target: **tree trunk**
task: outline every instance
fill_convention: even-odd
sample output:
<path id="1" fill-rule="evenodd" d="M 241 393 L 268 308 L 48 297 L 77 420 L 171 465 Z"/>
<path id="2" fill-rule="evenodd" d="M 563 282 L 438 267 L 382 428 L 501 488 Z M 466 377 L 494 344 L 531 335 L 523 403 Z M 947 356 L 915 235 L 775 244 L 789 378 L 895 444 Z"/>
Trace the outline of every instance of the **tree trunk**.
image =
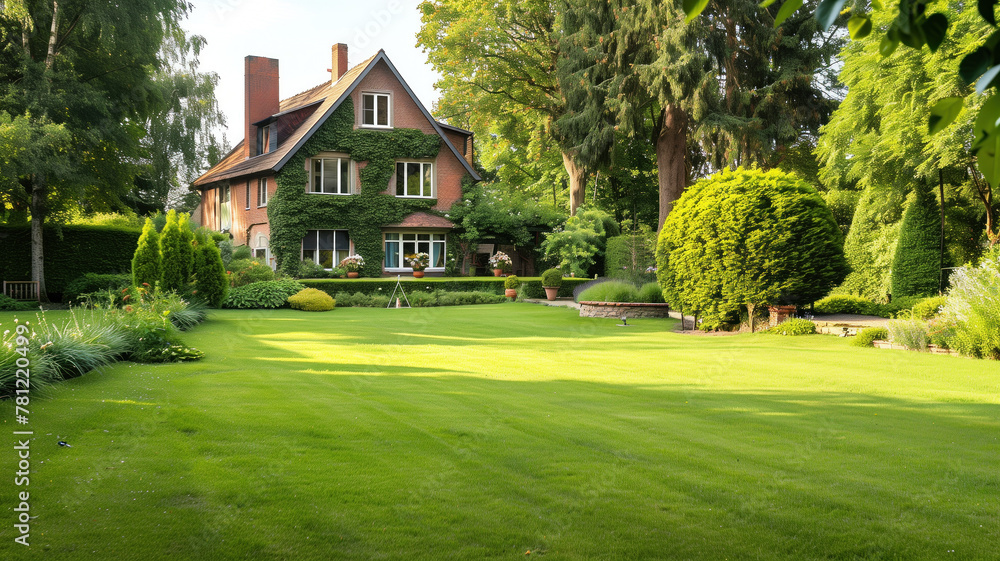
<path id="1" fill-rule="evenodd" d="M 584 168 L 576 163 L 575 157 L 575 153 L 563 151 L 562 155 L 565 168 L 569 178 L 570 200 L 570 216 L 575 215 L 576 211 L 585 201 L 586 191 L 586 172 Z"/>
<path id="2" fill-rule="evenodd" d="M 45 212 L 45 193 L 46 187 L 44 175 L 37 175 L 32 179 L 31 189 L 31 280 L 38 281 L 39 295 L 42 301 L 47 301 L 44 273 L 43 231 Z"/>
<path id="3" fill-rule="evenodd" d="M 56 52 L 56 48 L 58 36 L 59 12 L 59 3 L 53 0 L 53 13 L 45 66 L 47 70 L 51 70 L 53 65 Z"/>
<path id="4" fill-rule="evenodd" d="M 681 196 L 686 185 L 686 137 L 687 117 L 683 110 L 675 104 L 670 104 L 663 111 L 660 130 L 656 140 L 656 151 L 659 186 L 659 222 L 658 231 L 661 230 L 666 219 L 673 207 L 674 202 Z"/>
<path id="5" fill-rule="evenodd" d="M 748 320 L 750 325 L 751 333 L 755 332 L 754 314 L 756 306 L 755 304 L 748 303 L 746 305 L 748 312 Z"/>

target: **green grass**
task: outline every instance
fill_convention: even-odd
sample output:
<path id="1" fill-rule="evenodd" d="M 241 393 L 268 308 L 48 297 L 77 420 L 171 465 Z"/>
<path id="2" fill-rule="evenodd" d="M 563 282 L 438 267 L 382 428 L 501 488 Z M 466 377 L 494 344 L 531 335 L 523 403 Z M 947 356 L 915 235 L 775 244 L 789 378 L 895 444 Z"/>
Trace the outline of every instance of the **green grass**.
<path id="1" fill-rule="evenodd" d="M 553 559 L 995 559 L 1000 546 L 1000 364 L 952 357 L 851 347 L 845 339 L 827 336 L 777 337 L 762 335 L 704 337 L 672 333 L 672 320 L 634 320 L 626 330 L 616 320 L 582 319 L 572 310 L 522 304 L 393 310 L 339 309 L 319 315 L 295 311 L 218 311 L 183 339 L 207 353 L 201 362 L 164 365 L 119 364 L 57 385 L 32 405 L 31 548 L 13 544 L 15 453 L 9 444 L 0 454 L 4 494 L 0 559 L 120 559 L 524 559 L 527 551 Z M 11 402 L 0 403 L 3 430 L 18 430 Z M 12 314 L 0 314 L 0 330 L 9 328 Z"/>

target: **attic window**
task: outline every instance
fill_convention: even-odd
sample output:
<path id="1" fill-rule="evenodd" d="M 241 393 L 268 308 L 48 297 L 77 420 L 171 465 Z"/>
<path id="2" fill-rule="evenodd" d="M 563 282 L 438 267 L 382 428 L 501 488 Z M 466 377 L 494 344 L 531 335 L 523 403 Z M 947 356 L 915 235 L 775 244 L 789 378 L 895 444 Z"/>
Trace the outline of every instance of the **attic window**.
<path id="1" fill-rule="evenodd" d="M 386 93 L 362 93 L 362 125 L 376 127 L 390 127 L 390 94 Z"/>
<path id="2" fill-rule="evenodd" d="M 265 126 L 257 127 L 257 154 L 259 155 L 271 152 L 277 148 L 277 135 L 274 125 L 269 125 Z"/>

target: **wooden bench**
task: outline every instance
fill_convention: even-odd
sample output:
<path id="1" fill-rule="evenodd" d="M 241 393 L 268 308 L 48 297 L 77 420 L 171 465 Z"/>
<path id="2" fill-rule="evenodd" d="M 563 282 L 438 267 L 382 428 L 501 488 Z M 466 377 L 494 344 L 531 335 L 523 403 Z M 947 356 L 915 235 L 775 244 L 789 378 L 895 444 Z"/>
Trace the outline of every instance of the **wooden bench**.
<path id="1" fill-rule="evenodd" d="M 3 294 L 15 300 L 24 301 L 35 301 L 40 303 L 39 281 L 3 281 Z"/>

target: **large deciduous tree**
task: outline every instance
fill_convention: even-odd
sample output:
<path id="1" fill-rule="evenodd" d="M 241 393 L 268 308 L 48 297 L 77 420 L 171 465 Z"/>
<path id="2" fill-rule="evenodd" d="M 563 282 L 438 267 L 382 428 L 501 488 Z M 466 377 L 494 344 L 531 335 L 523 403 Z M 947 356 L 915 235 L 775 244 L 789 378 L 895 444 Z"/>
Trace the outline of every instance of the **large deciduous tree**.
<path id="1" fill-rule="evenodd" d="M 528 175 L 522 183 L 555 182 L 560 178 L 548 174 L 553 157 L 561 157 L 569 183 L 570 209 L 572 213 L 584 201 L 587 173 L 576 150 L 559 141 L 553 129 L 555 123 L 565 112 L 565 99 L 556 77 L 559 54 L 559 2 L 551 0 L 500 0 L 496 2 L 482 2 L 475 0 L 427 0 L 420 4 L 423 24 L 417 42 L 427 53 L 430 62 L 443 76 L 437 85 L 443 92 L 436 113 L 456 124 L 463 124 L 475 131 L 488 167 L 507 166 L 505 173 Z"/>
<path id="2" fill-rule="evenodd" d="M 83 0 L 6 0 L 0 10 L 0 110 L 23 120 L 33 137 L 46 138 L 49 125 L 63 127 L 71 142 L 65 150 L 49 150 L 46 158 L 35 159 L 18 172 L 17 183 L 29 199 L 32 237 L 32 280 L 37 280 L 44 295 L 43 226 L 48 215 L 84 200 L 93 208 L 121 206 L 143 164 L 143 123 L 159 103 L 158 89 L 151 81 L 164 35 L 172 32 L 191 6 L 184 0 L 132 0 L 122 3 L 91 2 Z"/>

